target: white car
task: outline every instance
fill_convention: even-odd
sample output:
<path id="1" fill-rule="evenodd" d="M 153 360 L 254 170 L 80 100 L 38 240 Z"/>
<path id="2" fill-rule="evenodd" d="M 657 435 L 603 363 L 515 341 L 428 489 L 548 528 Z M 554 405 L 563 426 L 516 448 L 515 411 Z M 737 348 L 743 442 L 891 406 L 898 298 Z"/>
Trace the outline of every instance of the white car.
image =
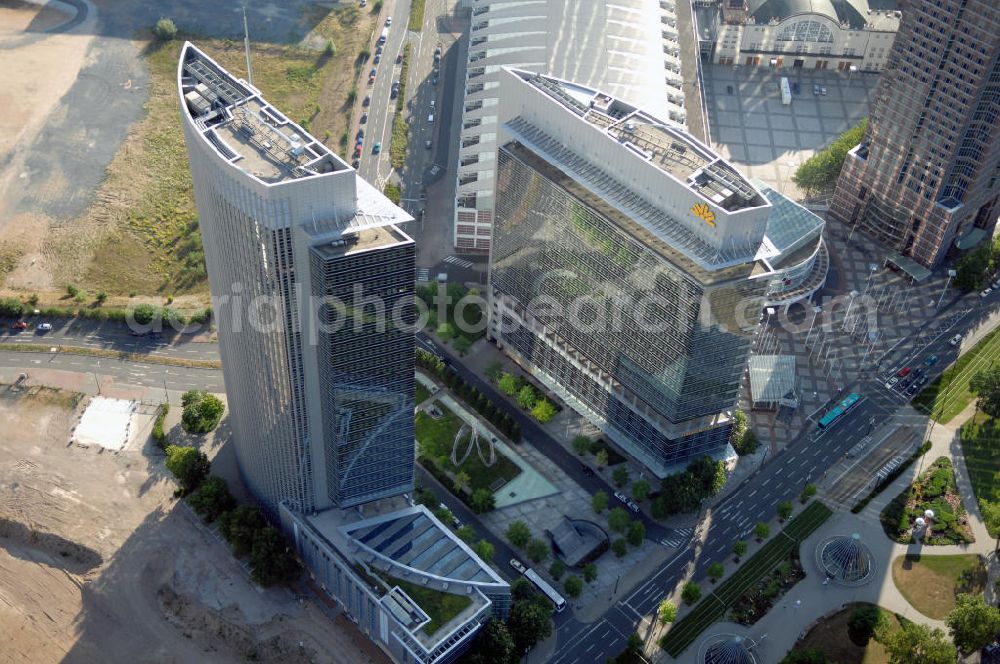
<path id="1" fill-rule="evenodd" d="M 518 572 L 522 574 L 526 572 L 526 568 L 521 562 L 516 559 L 512 558 L 509 563 L 512 568 L 513 568 Z"/>
<path id="2" fill-rule="evenodd" d="M 957 334 L 951 338 L 949 342 L 951 346 L 957 346 L 961 341 L 963 337 L 962 334 Z"/>
<path id="3" fill-rule="evenodd" d="M 890 390 L 899 382 L 899 378 L 894 376 L 894 377 L 890 378 L 885 384 L 885 388 Z"/>
<path id="4" fill-rule="evenodd" d="M 980 293 L 980 298 L 984 298 L 990 295 L 993 291 L 992 287 L 987 287 L 985 290 Z"/>
<path id="5" fill-rule="evenodd" d="M 392 22 L 392 18 L 393 17 L 389 16 L 386 18 L 385 25 L 387 27 L 391 26 Z"/>
<path id="6" fill-rule="evenodd" d="M 41 332 L 52 331 L 53 327 L 51 323 L 40 323 L 36 329 Z"/>

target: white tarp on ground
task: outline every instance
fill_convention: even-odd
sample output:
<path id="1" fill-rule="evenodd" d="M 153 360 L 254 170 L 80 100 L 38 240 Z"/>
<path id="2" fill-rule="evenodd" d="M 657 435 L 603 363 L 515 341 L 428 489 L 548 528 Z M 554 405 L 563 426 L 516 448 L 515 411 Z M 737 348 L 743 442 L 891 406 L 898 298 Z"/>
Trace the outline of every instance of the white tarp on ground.
<path id="1" fill-rule="evenodd" d="M 96 396 L 91 400 L 74 432 L 72 442 L 83 445 L 98 445 L 111 450 L 118 451 L 122 449 L 128 440 L 137 404 L 133 401 Z"/>

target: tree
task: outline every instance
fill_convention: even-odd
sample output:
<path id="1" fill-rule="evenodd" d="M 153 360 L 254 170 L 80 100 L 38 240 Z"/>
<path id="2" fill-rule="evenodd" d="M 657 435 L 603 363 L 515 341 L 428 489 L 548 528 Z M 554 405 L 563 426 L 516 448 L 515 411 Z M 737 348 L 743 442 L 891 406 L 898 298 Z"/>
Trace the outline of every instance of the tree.
<path id="1" fill-rule="evenodd" d="M 879 633 L 887 626 L 887 621 L 881 609 L 874 605 L 862 605 L 853 610 L 848 621 L 848 634 L 855 643 L 862 646 L 866 646 L 874 634 Z"/>
<path id="2" fill-rule="evenodd" d="M 665 599 L 660 602 L 658 609 L 658 616 L 661 624 L 668 624 L 675 621 L 677 614 L 677 608 L 675 604 L 667 599 Z"/>
<path id="3" fill-rule="evenodd" d="M 647 481 L 640 479 L 633 483 L 631 492 L 634 499 L 638 502 L 644 501 L 648 496 L 650 491 L 650 487 Z"/>
<path id="4" fill-rule="evenodd" d="M 460 493 L 467 487 L 468 487 L 471 480 L 469 474 L 463 470 L 459 470 L 455 475 L 453 481 L 453 486 L 456 492 Z"/>
<path id="5" fill-rule="evenodd" d="M 568 596 L 574 599 L 579 597 L 582 592 L 584 584 L 580 577 L 573 575 L 567 577 L 564 583 L 564 589 Z"/>
<path id="6" fill-rule="evenodd" d="M 456 534 L 460 539 L 468 544 L 472 544 L 476 537 L 476 532 L 470 525 L 464 525 L 456 530 Z"/>
<path id="7" fill-rule="evenodd" d="M 566 566 L 561 559 L 555 559 L 549 568 L 549 572 L 553 579 L 557 581 L 562 577 L 566 570 Z"/>
<path id="8" fill-rule="evenodd" d="M 523 653 L 539 641 L 548 638 L 552 633 L 551 618 L 551 609 L 539 602 L 531 601 L 515 601 L 512 606 L 507 626 L 515 645 L 515 653 Z"/>
<path id="9" fill-rule="evenodd" d="M 511 596 L 512 602 L 530 601 L 536 595 L 533 584 L 523 576 L 518 576 L 511 584 Z"/>
<path id="10" fill-rule="evenodd" d="M 262 586 L 269 586 L 294 581 L 301 573 L 301 569 L 295 557 L 290 551 L 284 538 L 280 532 L 272 527 L 266 526 L 257 531 L 254 537 L 250 558 L 253 579 Z"/>
<path id="11" fill-rule="evenodd" d="M 528 542 L 526 546 L 526 552 L 528 556 L 533 562 L 538 563 L 542 561 L 548 556 L 550 549 L 549 545 L 543 540 L 534 536 Z"/>
<path id="12" fill-rule="evenodd" d="M 597 453 L 595 457 L 595 462 L 599 470 L 607 466 L 608 462 L 608 452 L 604 449 L 600 449 Z"/>
<path id="13" fill-rule="evenodd" d="M 733 543 L 732 548 L 732 552 L 735 558 L 735 562 L 739 562 L 740 558 L 746 553 L 747 549 L 747 542 L 740 540 L 738 540 Z"/>
<path id="14" fill-rule="evenodd" d="M 725 482 L 725 464 L 721 461 L 716 461 L 708 456 L 702 456 L 692 460 L 689 464 L 687 470 L 694 478 L 700 491 L 700 497 L 707 497 L 717 494 L 722 488 Z"/>
<path id="15" fill-rule="evenodd" d="M 781 522 L 783 522 L 788 519 L 791 515 L 794 509 L 792 503 L 789 501 L 783 501 L 778 503 L 777 508 L 777 514 Z"/>
<path id="16" fill-rule="evenodd" d="M 682 589 L 681 597 L 685 604 L 691 605 L 697 602 L 701 596 L 701 589 L 699 585 L 692 581 L 690 581 L 685 583 Z"/>
<path id="17" fill-rule="evenodd" d="M 492 560 L 494 556 L 494 545 L 485 539 L 480 539 L 474 546 L 473 548 L 477 556 L 483 561 L 488 562 Z"/>
<path id="18" fill-rule="evenodd" d="M 625 652 L 635 656 L 643 652 L 643 643 L 642 639 L 638 633 L 632 632 L 627 639 L 626 648 Z"/>
<path id="19" fill-rule="evenodd" d="M 985 369 L 977 372 L 969 382 L 970 391 L 979 397 L 979 408 L 992 417 L 1000 417 L 1000 368 L 996 369 Z"/>
<path id="20" fill-rule="evenodd" d="M 889 657 L 889 664 L 911 664 L 915 662 L 922 664 L 955 664 L 956 659 L 955 648 L 948 640 L 944 632 L 938 628 L 931 629 L 925 624 L 905 622 L 900 629 L 887 634 L 884 638 L 880 637 L 880 641 L 885 648 Z"/>
<path id="21" fill-rule="evenodd" d="M 503 363 L 500 361 L 493 361 L 485 368 L 484 374 L 491 382 L 496 383 L 503 373 Z"/>
<path id="22" fill-rule="evenodd" d="M 699 505 L 703 497 L 696 479 L 690 472 L 686 472 L 669 475 L 661 481 L 661 494 L 657 499 L 662 505 L 664 514 L 668 516 L 674 514 L 694 511 Z"/>
<path id="23" fill-rule="evenodd" d="M 803 505 L 811 498 L 817 494 L 817 488 L 815 484 L 810 483 L 805 485 L 801 494 L 800 495 L 800 501 Z"/>
<path id="24" fill-rule="evenodd" d="M 501 391 L 508 396 L 513 396 L 519 392 L 521 385 L 521 381 L 516 376 L 503 371 L 497 384 Z"/>
<path id="25" fill-rule="evenodd" d="M 597 490 L 592 498 L 592 507 L 595 512 L 599 514 L 603 512 L 608 506 L 608 500 L 609 502 L 608 494 L 602 490 Z"/>
<path id="26" fill-rule="evenodd" d="M 165 42 L 173 40 L 176 36 L 178 31 L 174 22 L 168 18 L 160 18 L 155 25 L 153 29 L 153 34 L 158 41 Z"/>
<path id="27" fill-rule="evenodd" d="M 17 298 L 11 297 L 0 298 L 0 316 L 5 317 L 17 317 L 21 316 L 24 310 L 24 306 Z"/>
<path id="28" fill-rule="evenodd" d="M 215 396 L 199 390 L 189 390 L 182 395 L 182 426 L 186 432 L 197 434 L 207 433 L 215 428 L 220 420 L 224 410 L 221 400 Z"/>
<path id="29" fill-rule="evenodd" d="M 608 519 L 609 528 L 613 531 L 619 533 L 623 533 L 627 528 L 630 521 L 629 515 L 623 507 L 615 507 L 609 512 Z"/>
<path id="30" fill-rule="evenodd" d="M 506 537 L 516 548 L 523 548 L 531 538 L 531 532 L 527 525 L 521 520 L 516 520 L 508 526 L 506 533 Z"/>
<path id="31" fill-rule="evenodd" d="M 225 513 L 219 517 L 219 531 L 231 546 L 236 557 L 242 557 L 250 553 L 253 544 L 254 534 L 266 525 L 263 517 L 257 507 L 249 505 L 240 505 L 233 510 Z"/>
<path id="32" fill-rule="evenodd" d="M 105 291 L 101 290 L 95 295 L 95 299 L 97 303 L 102 304 L 107 300 L 108 295 Z"/>
<path id="33" fill-rule="evenodd" d="M 714 562 L 708 566 L 707 570 L 707 574 L 712 581 L 714 582 L 723 576 L 724 572 L 724 566 L 719 562 Z"/>
<path id="34" fill-rule="evenodd" d="M 985 525 L 988 531 L 991 536 L 997 538 L 995 549 L 1000 549 L 1000 501 L 991 501 L 984 499 L 979 499 L 979 505 L 980 511 Z"/>
<path id="35" fill-rule="evenodd" d="M 646 533 L 644 524 L 638 520 L 634 520 L 629 524 L 626 539 L 630 545 L 637 548 L 642 545 Z"/>
<path id="36" fill-rule="evenodd" d="M 984 285 L 992 257 L 992 247 L 987 244 L 983 244 L 957 261 L 955 266 L 956 276 L 952 282 L 955 288 L 963 290 L 978 290 Z"/>
<path id="37" fill-rule="evenodd" d="M 821 650 L 813 648 L 805 650 L 794 650 L 788 654 L 781 660 L 780 664 L 831 664 L 830 660 L 828 660 L 826 656 Z"/>
<path id="38" fill-rule="evenodd" d="M 515 644 L 506 624 L 495 618 L 491 618 L 477 634 L 472 646 L 463 659 L 467 664 L 512 664 L 516 661 L 515 654 Z"/>
<path id="39" fill-rule="evenodd" d="M 449 526 L 454 523 L 454 516 L 450 510 L 450 509 L 445 506 L 441 506 L 433 510 L 433 512 L 439 521 Z"/>
<path id="40" fill-rule="evenodd" d="M 589 451 L 590 444 L 590 440 L 587 436 L 577 435 L 572 439 L 572 448 L 578 455 L 583 456 Z"/>
<path id="41" fill-rule="evenodd" d="M 730 443 L 738 455 L 742 456 L 753 453 L 757 448 L 757 438 L 753 431 L 749 429 L 747 415 L 741 410 L 736 410 L 733 416 Z"/>
<path id="42" fill-rule="evenodd" d="M 979 594 L 975 595 L 962 593 L 955 597 L 956 607 L 948 614 L 945 621 L 956 645 L 966 654 L 970 654 L 990 643 L 1000 631 L 1000 609 L 985 602 L 983 595 Z"/>
<path id="43" fill-rule="evenodd" d="M 540 398 L 531 411 L 531 415 L 539 422 L 544 424 L 549 421 L 555 416 L 556 412 L 555 406 L 546 398 Z"/>
<path id="44" fill-rule="evenodd" d="M 584 578 L 587 583 L 592 583 L 597 579 L 598 575 L 598 569 L 595 563 L 591 562 L 586 565 L 583 570 L 584 574 Z"/>
<path id="45" fill-rule="evenodd" d="M 332 39 L 328 39 L 325 46 L 324 50 L 324 54 L 327 58 L 332 57 L 336 54 L 336 47 L 334 42 Z"/>
<path id="46" fill-rule="evenodd" d="M 754 529 L 754 533 L 757 540 L 759 542 L 769 537 L 770 532 L 769 527 L 766 523 L 762 522 L 758 522 Z"/>
<path id="47" fill-rule="evenodd" d="M 517 394 L 517 402 L 520 407 L 526 410 L 533 408 L 538 398 L 534 388 L 531 385 L 527 384 L 521 387 Z"/>
<path id="48" fill-rule="evenodd" d="M 612 473 L 612 480 L 618 488 L 623 487 L 628 481 L 629 477 L 628 470 L 625 464 L 621 464 L 616 466 Z"/>
<path id="49" fill-rule="evenodd" d="M 204 517 L 207 522 L 211 523 L 224 513 L 234 508 L 236 504 L 224 479 L 216 476 L 211 476 L 206 480 L 188 497 L 188 501 L 192 508 L 197 513 Z"/>
<path id="50" fill-rule="evenodd" d="M 160 312 L 158 308 L 150 304 L 137 304 L 132 310 L 132 317 L 135 323 L 143 326 L 150 325 Z"/>
<path id="51" fill-rule="evenodd" d="M 166 467 L 175 477 L 183 493 L 189 493 L 197 488 L 208 475 L 210 467 L 210 463 L 206 455 L 193 447 L 184 446 L 168 445 L 166 449 Z"/>
<path id="52" fill-rule="evenodd" d="M 815 194 L 833 187 L 841 170 L 848 151 L 852 149 L 862 141 L 867 125 L 867 117 L 845 132 L 828 146 L 818 152 L 801 164 L 792 178 L 793 182 L 809 194 Z"/>
<path id="53" fill-rule="evenodd" d="M 476 514 L 481 514 L 494 510 L 496 505 L 495 495 L 485 488 L 478 488 L 473 491 L 470 500 L 470 506 Z"/>
<path id="54" fill-rule="evenodd" d="M 623 538 L 618 538 L 613 541 L 611 547 L 612 551 L 616 557 L 623 558 L 627 554 L 628 550 L 628 546 L 626 540 Z"/>

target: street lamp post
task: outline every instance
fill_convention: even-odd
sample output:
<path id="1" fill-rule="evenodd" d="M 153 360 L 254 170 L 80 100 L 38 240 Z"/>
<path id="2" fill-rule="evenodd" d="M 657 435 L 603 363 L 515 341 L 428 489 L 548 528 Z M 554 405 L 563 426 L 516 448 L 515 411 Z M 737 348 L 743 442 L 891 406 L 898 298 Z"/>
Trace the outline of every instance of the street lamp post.
<path id="1" fill-rule="evenodd" d="M 807 335 L 805 342 L 806 346 L 808 346 L 810 336 L 819 313 L 822 311 L 822 307 L 818 305 L 813 307 L 814 312 Z"/>
<path id="2" fill-rule="evenodd" d="M 936 307 L 939 309 L 946 291 L 949 286 L 951 281 L 957 274 L 956 270 L 950 269 L 947 272 L 947 279 Z"/>
<path id="3" fill-rule="evenodd" d="M 853 289 L 850 293 L 850 300 L 848 309 L 846 313 L 842 330 L 847 331 L 847 323 L 850 317 L 853 306 L 855 299 L 859 294 L 859 292 Z"/>

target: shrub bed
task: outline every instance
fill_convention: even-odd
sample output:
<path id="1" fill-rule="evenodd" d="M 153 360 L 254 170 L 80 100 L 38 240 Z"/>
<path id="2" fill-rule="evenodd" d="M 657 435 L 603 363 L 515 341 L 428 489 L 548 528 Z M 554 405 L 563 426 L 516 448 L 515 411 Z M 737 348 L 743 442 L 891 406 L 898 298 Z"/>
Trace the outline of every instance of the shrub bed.
<path id="1" fill-rule="evenodd" d="M 880 519 L 887 536 L 897 542 L 908 543 L 913 539 L 915 518 L 924 516 L 925 510 L 932 509 L 934 514 L 927 536 L 923 537 L 923 542 L 930 545 L 970 543 L 975 541 L 958 491 L 951 462 L 948 457 L 940 457 L 927 468 L 908 489 L 901 493 L 883 509 Z"/>

